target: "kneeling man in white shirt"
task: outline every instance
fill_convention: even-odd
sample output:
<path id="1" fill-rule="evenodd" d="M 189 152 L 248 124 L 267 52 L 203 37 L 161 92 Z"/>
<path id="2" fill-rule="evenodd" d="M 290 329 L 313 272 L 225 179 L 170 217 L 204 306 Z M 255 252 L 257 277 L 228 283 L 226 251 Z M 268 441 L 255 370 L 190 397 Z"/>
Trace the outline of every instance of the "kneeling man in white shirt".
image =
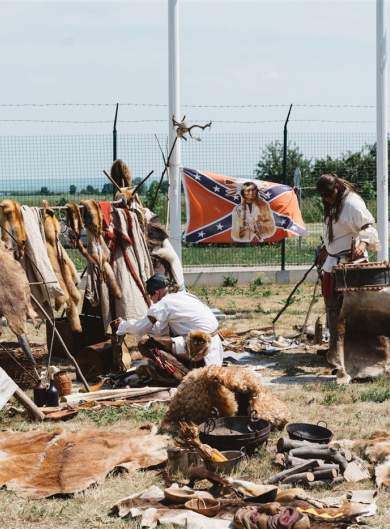
<path id="1" fill-rule="evenodd" d="M 144 337 L 139 343 L 140 352 L 152 361 L 153 366 L 163 377 L 179 382 L 191 368 L 212 365 L 221 365 L 223 358 L 223 349 L 221 340 L 218 333 L 218 322 L 212 311 L 195 296 L 185 291 L 180 291 L 176 293 L 168 293 L 167 280 L 164 275 L 157 273 L 147 280 L 146 288 L 152 302 L 145 317 L 141 319 L 119 320 L 117 335 L 131 334 L 139 338 Z"/>

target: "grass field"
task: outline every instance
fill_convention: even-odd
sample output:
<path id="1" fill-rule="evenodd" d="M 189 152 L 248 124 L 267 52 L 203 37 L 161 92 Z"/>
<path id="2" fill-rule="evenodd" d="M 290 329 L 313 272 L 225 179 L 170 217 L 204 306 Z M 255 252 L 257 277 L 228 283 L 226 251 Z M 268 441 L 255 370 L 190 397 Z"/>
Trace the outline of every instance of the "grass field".
<path id="1" fill-rule="evenodd" d="M 0 527 L 6 529 L 105 529 L 136 529 L 137 524 L 108 516 L 111 506 L 120 499 L 152 484 L 163 485 L 162 476 L 156 471 L 110 476 L 102 485 L 93 487 L 73 497 L 38 500 L 29 500 L 17 497 L 12 493 L 2 490 L 0 494 Z M 292 420 L 312 422 L 323 420 L 334 433 L 336 439 L 365 437 L 376 430 L 390 430 L 390 395 L 388 379 L 379 379 L 374 382 L 352 384 L 346 387 L 333 384 L 319 384 L 283 386 L 275 384 L 271 389 L 288 405 Z M 292 286 L 253 284 L 246 287 L 222 287 L 210 289 L 196 289 L 195 293 L 212 306 L 217 307 L 231 315 L 231 319 L 223 320 L 222 327 L 226 332 L 260 328 L 270 325 L 273 318 L 283 305 Z M 61 427 L 72 430 L 88 428 L 99 428 L 128 431 L 132 426 L 148 421 L 158 424 L 166 408 L 160 405 L 147 411 L 133 410 L 127 408 L 107 409 L 98 412 L 84 411 L 71 421 L 54 425 L 49 424 L 39 425 L 30 423 L 19 416 L 11 416 L 4 411 L 0 416 L 1 428 L 22 431 Z M 276 364 L 260 373 L 267 377 L 275 377 L 287 374 L 330 374 L 323 356 L 312 345 L 295 350 L 282 352 L 266 358 Z M 272 461 L 276 441 L 281 433 L 275 432 L 266 448 L 259 451 L 236 471 L 243 478 L 263 481 L 277 470 Z M 294 302 L 278 322 L 276 332 L 285 336 L 294 333 L 294 325 L 302 325 L 312 294 L 312 286 L 302 286 L 296 293 Z M 377 516 L 366 519 L 367 527 L 374 529 L 388 529 L 390 525 L 390 491 L 380 491 L 378 498 L 379 511 Z M 316 497 L 336 495 L 345 490 L 372 488 L 374 483 L 367 481 L 353 484 L 349 483 L 338 485 L 335 490 L 322 489 L 310 492 Z M 321 298 L 317 296 L 310 322 L 314 323 L 317 317 L 324 317 L 324 306 Z M 44 335 L 32 331 L 31 339 L 37 340 Z"/>

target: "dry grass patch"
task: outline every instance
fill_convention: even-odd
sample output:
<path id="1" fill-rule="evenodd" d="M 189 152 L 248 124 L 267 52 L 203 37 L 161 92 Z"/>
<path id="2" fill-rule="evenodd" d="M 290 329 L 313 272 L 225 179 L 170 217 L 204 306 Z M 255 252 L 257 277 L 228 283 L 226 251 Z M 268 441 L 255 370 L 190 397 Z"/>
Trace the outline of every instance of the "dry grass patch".
<path id="1" fill-rule="evenodd" d="M 107 515 L 111 506 L 120 499 L 154 484 L 163 486 L 162 478 L 156 471 L 111 476 L 102 485 L 93 487 L 73 497 L 32 500 L 20 498 L 6 491 L 0 493 L 0 513 L 1 527 L 8 529 L 102 529 L 108 527 L 112 529 L 135 529 L 138 524 Z M 333 384 L 317 384 L 288 386 L 275 384 L 271 390 L 288 403 L 292 421 L 316 423 L 321 420 L 325 421 L 338 439 L 366 437 L 376 430 L 390 430 L 390 416 L 389 381 L 384 378 L 371 383 L 352 384 L 346 387 Z M 226 320 L 221 324 L 225 328 L 238 331 L 269 326 L 291 291 L 291 285 L 263 285 L 255 284 L 248 287 L 222 287 L 218 289 L 196 289 L 196 293 L 209 304 L 236 315 L 236 319 Z M 38 425 L 28 422 L 19 416 L 10 417 L 7 413 L 0 413 L 1 428 L 22 431 L 42 429 L 48 430 L 58 427 L 73 430 L 84 428 L 101 428 L 118 431 L 126 431 L 143 422 L 150 421 L 158 424 L 166 409 L 163 404 L 146 411 L 135 410 L 127 408 L 108 408 L 98 411 L 84 410 L 71 422 Z M 261 372 L 268 376 L 329 373 L 324 356 L 317 354 L 316 348 L 306 347 L 297 350 L 281 352 L 269 358 L 276 366 Z M 261 449 L 238 468 L 235 475 L 245 479 L 265 480 L 280 469 L 273 464 L 275 442 L 280 434 L 273 431 L 267 446 Z M 302 325 L 312 294 L 313 285 L 303 285 L 297 293 L 294 304 L 290 306 L 278 322 L 276 330 L 278 334 L 289 335 L 294 334 L 293 325 Z M 366 521 L 369 526 L 376 529 L 390 529 L 390 492 L 381 491 L 378 499 L 379 515 Z M 373 488 L 372 481 L 354 484 L 341 484 L 334 490 L 323 489 L 313 491 L 313 495 L 320 497 L 352 489 Z M 314 306 L 310 324 L 314 323 L 316 318 L 324 314 L 323 301 L 319 298 Z"/>

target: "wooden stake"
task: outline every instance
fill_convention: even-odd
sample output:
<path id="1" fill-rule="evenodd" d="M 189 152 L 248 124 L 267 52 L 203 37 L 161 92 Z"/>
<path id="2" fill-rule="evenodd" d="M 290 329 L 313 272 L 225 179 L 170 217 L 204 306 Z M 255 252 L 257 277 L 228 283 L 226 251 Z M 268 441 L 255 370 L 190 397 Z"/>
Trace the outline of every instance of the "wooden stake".
<path id="1" fill-rule="evenodd" d="M 19 401 L 35 420 L 43 421 L 45 418 L 44 414 L 41 411 L 34 403 L 18 385 L 14 393 L 15 398 Z"/>

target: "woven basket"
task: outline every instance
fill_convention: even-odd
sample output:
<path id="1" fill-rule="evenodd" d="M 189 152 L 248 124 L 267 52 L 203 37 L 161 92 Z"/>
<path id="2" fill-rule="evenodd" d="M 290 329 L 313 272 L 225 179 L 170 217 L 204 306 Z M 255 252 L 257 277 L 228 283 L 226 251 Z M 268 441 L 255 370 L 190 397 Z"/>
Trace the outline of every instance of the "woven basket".
<path id="1" fill-rule="evenodd" d="M 72 381 L 68 373 L 63 371 L 62 372 L 56 373 L 54 376 L 54 383 L 59 393 L 60 397 L 68 395 L 72 393 Z"/>
<path id="2" fill-rule="evenodd" d="M 15 382 L 22 390 L 32 389 L 39 382 L 36 378 L 34 368 L 31 362 L 20 348 L 18 342 L 1 342 L 0 353 L 0 365 L 4 370 Z M 46 345 L 30 344 L 33 355 L 37 363 L 37 371 L 40 372 L 40 368 L 45 364 L 47 353 Z M 15 360 L 8 355 L 4 349 L 10 352 L 15 359 Z M 20 367 L 20 363 L 24 368 Z"/>

